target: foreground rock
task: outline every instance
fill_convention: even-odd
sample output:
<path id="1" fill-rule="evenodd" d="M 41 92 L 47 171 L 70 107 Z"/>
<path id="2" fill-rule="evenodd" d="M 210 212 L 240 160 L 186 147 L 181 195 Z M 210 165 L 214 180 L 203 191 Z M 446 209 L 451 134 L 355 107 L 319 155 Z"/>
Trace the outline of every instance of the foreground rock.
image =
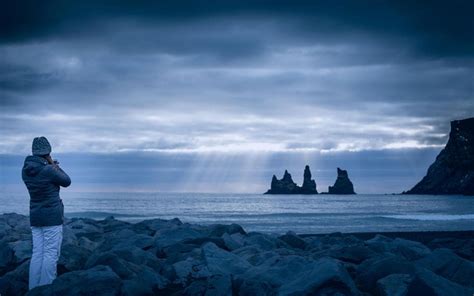
<path id="1" fill-rule="evenodd" d="M 296 184 L 292 179 L 291 175 L 285 170 L 283 178 L 279 181 L 274 174 L 272 178 L 271 187 L 265 194 L 317 194 L 316 183 L 312 178 L 311 172 L 309 166 L 306 164 L 304 172 L 304 178 L 303 183 L 301 187 Z"/>
<path id="2" fill-rule="evenodd" d="M 408 194 L 455 194 L 474 195 L 474 118 L 468 118 L 468 119 L 452 121 L 449 139 L 444 149 L 440 152 L 435 161 L 429 168 L 425 177 L 411 189 L 403 193 Z"/>
<path id="3" fill-rule="evenodd" d="M 337 178 L 334 185 L 328 187 L 328 193 L 331 194 L 355 194 L 354 189 L 353 183 L 351 181 L 348 176 L 348 172 L 339 168 L 337 168 Z"/>
<path id="4" fill-rule="evenodd" d="M 1 295 L 231 295 L 471 295 L 474 291 L 474 265 L 472 253 L 466 252 L 465 246 L 473 246 L 472 234 L 455 237 L 432 238 L 424 243 L 395 237 L 388 237 L 380 234 L 362 239 L 363 235 L 336 234 L 304 236 L 291 232 L 279 236 L 254 232 L 248 233 L 237 224 L 225 225 L 196 225 L 182 222 L 177 218 L 170 220 L 154 219 L 132 224 L 109 217 L 100 221 L 89 219 L 68 219 L 64 226 L 64 236 L 58 268 L 58 278 L 51 284 L 28 291 L 28 271 L 31 252 L 31 238 L 28 217 L 15 214 L 2 214 L 0 218 L 0 291 Z"/>

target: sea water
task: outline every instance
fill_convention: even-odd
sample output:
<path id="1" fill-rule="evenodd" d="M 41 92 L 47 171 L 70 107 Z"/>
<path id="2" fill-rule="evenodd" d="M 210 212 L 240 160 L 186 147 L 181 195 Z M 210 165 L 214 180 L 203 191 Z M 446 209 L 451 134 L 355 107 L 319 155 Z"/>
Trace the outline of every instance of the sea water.
<path id="1" fill-rule="evenodd" d="M 283 195 L 235 194 L 171 193 L 154 193 L 68 192 L 66 190 L 60 193 L 65 207 L 65 216 L 69 218 L 76 217 L 85 217 L 99 219 L 112 215 L 117 219 L 133 222 L 154 218 L 170 219 L 176 217 L 184 222 L 204 224 L 222 223 L 226 224 L 235 223 L 240 224 L 247 231 L 255 231 L 271 233 L 284 233 L 290 230 L 301 233 L 413 231 L 433 231 L 474 230 L 474 197 L 462 196 L 406 195 Z M 26 191 L 22 193 L 2 193 L 0 197 L 0 213 L 13 212 L 28 215 L 29 197 Z"/>

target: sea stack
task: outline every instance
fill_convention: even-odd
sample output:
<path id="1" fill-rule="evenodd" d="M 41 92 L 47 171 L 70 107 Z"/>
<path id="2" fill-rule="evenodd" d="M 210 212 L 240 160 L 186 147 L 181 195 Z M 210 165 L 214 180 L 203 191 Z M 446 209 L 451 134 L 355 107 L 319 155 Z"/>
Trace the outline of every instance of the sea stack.
<path id="1" fill-rule="evenodd" d="M 337 168 L 337 178 L 333 186 L 329 186 L 328 189 L 328 193 L 331 194 L 355 194 L 353 185 L 348 176 L 348 172 L 339 168 Z"/>
<path id="2" fill-rule="evenodd" d="M 448 141 L 444 149 L 440 152 L 435 161 L 429 168 L 425 177 L 410 190 L 403 194 L 453 194 L 474 195 L 474 118 L 467 118 L 469 119 L 451 121 L 451 129 Z"/>
<path id="3" fill-rule="evenodd" d="M 301 194 L 317 194 L 316 184 L 315 180 L 311 179 L 312 177 L 312 175 L 310 169 L 308 165 L 305 166 L 304 174 L 304 178 L 303 183 L 301 189 Z"/>
<path id="4" fill-rule="evenodd" d="M 311 179 L 311 174 L 310 169 L 307 164 L 304 171 L 304 179 L 302 187 L 300 187 L 292 180 L 291 173 L 290 175 L 286 169 L 283 177 L 280 181 L 274 174 L 272 178 L 271 187 L 265 194 L 317 194 L 316 184 L 314 180 Z"/>

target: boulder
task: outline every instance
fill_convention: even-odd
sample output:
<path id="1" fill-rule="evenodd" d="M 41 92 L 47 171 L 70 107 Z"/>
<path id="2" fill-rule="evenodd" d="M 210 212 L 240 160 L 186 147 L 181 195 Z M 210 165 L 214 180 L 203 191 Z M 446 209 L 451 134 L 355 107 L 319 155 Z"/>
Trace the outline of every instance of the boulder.
<path id="1" fill-rule="evenodd" d="M 28 292 L 27 295 L 70 295 L 74 296 L 87 295 L 100 295 L 109 296 L 119 295 L 121 289 L 122 283 L 118 275 L 108 266 L 99 265 L 86 270 L 74 271 L 66 273 L 55 279 L 51 285 L 40 286 L 33 289 Z"/>
<path id="2" fill-rule="evenodd" d="M 425 177 L 411 189 L 403 194 L 457 194 L 474 195 L 474 117 L 462 120 L 456 120 L 451 122 L 451 129 L 448 141 L 446 145 L 436 158 L 436 160 L 430 166 Z"/>
<path id="3" fill-rule="evenodd" d="M 366 242 L 369 247 L 373 250 L 380 253 L 384 252 L 388 252 L 402 257 L 408 260 L 416 260 L 428 255 L 432 252 L 430 249 L 421 243 L 404 239 L 399 238 L 393 239 L 394 240 L 378 235 L 376 237 Z"/>
<path id="4" fill-rule="evenodd" d="M 110 251 L 115 254 L 120 258 L 124 260 L 140 266 L 145 265 L 160 273 L 164 273 L 165 266 L 163 262 L 158 259 L 155 255 L 147 251 L 145 251 L 137 247 L 127 247 L 129 248 L 114 249 Z"/>
<path id="5" fill-rule="evenodd" d="M 163 277 L 150 268 L 142 265 L 137 273 L 130 279 L 124 280 L 122 286 L 121 295 L 153 295 L 160 294 L 158 290 L 164 289 L 169 282 Z"/>
<path id="6" fill-rule="evenodd" d="M 16 232 L 29 233 L 31 234 L 30 223 L 29 218 L 26 216 L 15 213 L 3 213 L 0 221 L 8 225 L 9 227 L 13 228 Z"/>
<path id="7" fill-rule="evenodd" d="M 238 295 L 241 296 L 252 296 L 256 295 L 269 296 L 276 296 L 278 291 L 277 292 L 277 288 L 273 287 L 272 285 L 265 281 L 258 281 L 250 279 L 245 279 L 247 280 L 237 280 L 238 284 Z"/>
<path id="8" fill-rule="evenodd" d="M 460 285 L 450 281 L 426 269 L 422 269 L 417 272 L 415 277 L 409 284 L 407 290 L 407 296 L 429 295 L 438 296 L 449 296 L 453 295 L 460 296 L 470 296 L 474 293 L 474 289 L 468 289 Z"/>
<path id="9" fill-rule="evenodd" d="M 93 241 L 98 241 L 103 240 L 103 230 L 101 226 L 95 220 L 86 218 L 73 218 L 64 226 L 70 229 L 73 234 L 78 238 L 83 237 L 83 236 Z"/>
<path id="10" fill-rule="evenodd" d="M 138 233 L 147 234 L 152 236 L 153 235 L 159 230 L 166 228 L 171 228 L 182 225 L 183 223 L 177 218 L 175 218 L 170 220 L 160 219 L 152 219 L 144 220 L 140 222 L 133 224 L 132 223 L 131 229 Z"/>
<path id="11" fill-rule="evenodd" d="M 353 185 L 348 176 L 348 172 L 339 168 L 337 168 L 337 178 L 333 186 L 329 186 L 328 189 L 328 193 L 331 194 L 355 194 Z"/>
<path id="12" fill-rule="evenodd" d="M 310 268 L 302 271 L 297 278 L 292 281 L 285 282 L 279 289 L 279 295 L 351 295 L 358 295 L 360 294 L 350 276 L 345 269 L 343 265 L 335 260 L 327 258 L 322 258 L 310 266 Z"/>
<path id="13" fill-rule="evenodd" d="M 336 294 L 338 292 L 344 295 L 358 295 L 359 293 L 349 275 L 342 264 L 336 260 L 328 258 L 323 258 L 317 261 L 299 256 L 290 255 L 286 256 L 274 256 L 269 258 L 261 264 L 251 268 L 244 273 L 238 276 L 238 280 L 243 283 L 253 283 L 259 286 L 263 283 L 265 284 L 261 289 L 268 292 L 268 294 L 272 294 L 273 289 L 277 289 L 278 295 L 327 295 L 322 293 Z M 242 291 L 245 285 L 241 283 L 240 290 Z"/>
<path id="14" fill-rule="evenodd" d="M 244 243 L 244 241 L 243 243 L 244 237 L 239 233 L 237 233 L 230 235 L 228 233 L 224 233 L 222 236 L 222 238 L 224 242 L 224 244 L 227 249 L 232 251 L 240 248 L 243 247 Z"/>
<path id="15" fill-rule="evenodd" d="M 122 279 L 129 279 L 135 277 L 136 273 L 137 273 L 142 269 L 139 265 L 129 262 L 121 258 L 113 252 L 109 251 L 110 252 L 98 253 L 93 254 L 84 264 L 84 268 L 87 269 L 91 268 L 95 266 L 108 266 Z"/>
<path id="16" fill-rule="evenodd" d="M 24 295 L 28 290 L 29 264 L 29 259 L 18 266 L 13 270 L 0 277 L 0 295 Z"/>
<path id="17" fill-rule="evenodd" d="M 100 244 L 100 242 L 96 242 L 89 239 L 85 237 L 80 237 L 77 241 L 77 245 L 82 248 L 86 249 L 86 250 L 91 252 L 95 250 Z"/>
<path id="18" fill-rule="evenodd" d="M 413 281 L 414 276 L 407 274 L 392 274 L 377 281 L 377 295 L 384 296 L 406 296 L 407 294 L 409 284 Z"/>
<path id="19" fill-rule="evenodd" d="M 193 280 L 207 277 L 211 276 L 211 272 L 208 269 L 206 263 L 202 259 L 198 259 L 189 257 L 184 260 L 174 263 L 173 266 L 176 276 L 176 283 L 184 284 L 188 284 Z"/>
<path id="20" fill-rule="evenodd" d="M 220 248 L 228 250 L 223 239 L 221 237 L 211 236 L 212 237 L 204 236 L 206 237 L 202 237 L 190 239 L 186 239 L 182 241 L 180 241 L 184 244 L 194 245 L 192 246 L 197 247 L 198 247 L 208 242 L 211 242 L 215 244 Z"/>
<path id="21" fill-rule="evenodd" d="M 311 236 L 309 237 L 305 237 L 304 239 L 307 244 L 307 250 L 311 251 L 312 252 L 317 252 L 323 249 L 323 243 L 320 237 L 315 236 Z"/>
<path id="22" fill-rule="evenodd" d="M 355 245 L 353 246 L 341 246 L 323 251 L 320 252 L 326 256 L 328 256 L 346 262 L 358 264 L 364 261 L 377 255 L 378 254 L 368 247 L 363 245 Z M 320 255 L 317 252 L 316 255 Z"/>
<path id="23" fill-rule="evenodd" d="M 227 234 L 231 235 L 237 233 L 242 234 L 240 235 L 244 235 L 246 234 L 245 230 L 239 225 L 234 223 L 233 224 L 227 225 L 221 224 L 217 224 L 208 226 L 208 234 L 206 235 L 213 237 L 220 237 L 225 234 Z"/>
<path id="24" fill-rule="evenodd" d="M 105 251 L 113 249 L 117 249 L 131 247 L 138 247 L 144 249 L 151 248 L 154 244 L 154 239 L 150 236 L 143 234 L 138 234 L 130 229 L 125 228 L 112 232 L 108 233 L 104 235 L 104 241 L 99 245 L 98 250 Z"/>
<path id="25" fill-rule="evenodd" d="M 194 295 L 198 296 L 202 295 L 209 296 L 219 296 L 232 295 L 232 283 L 231 276 L 227 275 L 214 275 L 204 279 L 198 280 L 191 283 L 184 291 L 183 295 Z"/>
<path id="26" fill-rule="evenodd" d="M 244 245 L 248 246 L 249 245 L 254 245 L 261 249 L 262 250 L 272 250 L 283 245 L 285 245 L 286 244 L 274 236 L 260 233 L 252 232 L 247 235 L 244 239 Z"/>
<path id="27" fill-rule="evenodd" d="M 279 237 L 277 237 L 288 245 L 293 248 L 304 250 L 306 248 L 307 244 L 303 239 L 298 236 L 293 232 L 290 231 L 286 233 L 286 234 Z"/>
<path id="28" fill-rule="evenodd" d="M 364 291 L 372 293 L 376 293 L 376 287 L 377 281 L 391 274 L 407 274 L 411 275 L 415 273 L 416 268 L 413 264 L 402 257 L 388 254 L 384 254 L 364 261 L 358 266 L 357 270 L 356 281 L 359 287 Z"/>
<path id="29" fill-rule="evenodd" d="M 91 251 L 83 247 L 72 244 L 63 244 L 61 247 L 60 257 L 58 261 L 58 271 L 61 273 L 77 270 L 83 269 L 85 263 L 91 254 Z"/>
<path id="30" fill-rule="evenodd" d="M 228 274 L 239 274 L 244 272 L 252 266 L 249 262 L 234 254 L 230 252 L 224 250 L 220 248 L 213 243 L 209 242 L 202 246 L 202 255 L 209 271 L 213 274 L 219 274 L 223 275 Z"/>
<path id="31" fill-rule="evenodd" d="M 12 269 L 14 264 L 14 251 L 9 243 L 0 241 L 0 276 Z"/>
<path id="32" fill-rule="evenodd" d="M 14 263 L 18 265 L 27 259 L 31 258 L 31 253 L 32 245 L 31 240 L 25 240 L 23 241 L 18 241 L 10 243 L 10 246 L 13 250 L 13 259 Z"/>
<path id="33" fill-rule="evenodd" d="M 172 264 L 179 261 L 185 260 L 186 258 L 191 256 L 190 252 L 191 252 L 196 249 L 200 250 L 199 249 L 196 245 L 183 243 L 182 242 L 178 242 L 170 245 L 165 246 L 159 249 L 157 253 L 158 258 L 165 259 L 168 264 Z"/>
<path id="34" fill-rule="evenodd" d="M 109 216 L 104 219 L 100 221 L 97 221 L 97 224 L 101 226 L 104 233 L 111 232 L 115 232 L 119 230 L 130 228 L 131 224 L 131 223 L 128 222 L 115 219 L 113 216 Z"/>
<path id="35" fill-rule="evenodd" d="M 474 288 L 474 262 L 466 260 L 456 255 L 455 253 L 448 249 L 436 249 L 429 255 L 415 262 L 441 276 L 461 285 Z"/>
<path id="36" fill-rule="evenodd" d="M 474 239 L 469 239 L 447 238 L 436 238 L 429 242 L 427 246 L 432 249 L 443 248 L 447 248 L 451 250 L 461 257 L 474 262 Z"/>
<path id="37" fill-rule="evenodd" d="M 65 226 L 63 226 L 63 231 L 62 235 L 63 237 L 62 244 L 78 244 L 78 239 L 75 234 L 73 230 L 69 227 Z"/>
<path id="38" fill-rule="evenodd" d="M 271 257 L 277 257 L 281 256 L 280 254 L 275 251 L 279 249 L 277 249 L 269 251 L 263 251 L 253 246 L 247 246 L 249 247 L 244 247 L 234 252 L 236 254 L 240 257 L 246 260 L 252 265 L 256 266 L 261 264 Z"/>
<path id="39" fill-rule="evenodd" d="M 194 239 L 199 238 L 206 237 L 205 231 L 196 228 L 189 224 L 182 224 L 182 225 L 170 227 L 171 228 L 165 228 L 157 230 L 153 237 L 155 246 L 159 247 L 163 247 L 169 245 L 188 239 Z"/>

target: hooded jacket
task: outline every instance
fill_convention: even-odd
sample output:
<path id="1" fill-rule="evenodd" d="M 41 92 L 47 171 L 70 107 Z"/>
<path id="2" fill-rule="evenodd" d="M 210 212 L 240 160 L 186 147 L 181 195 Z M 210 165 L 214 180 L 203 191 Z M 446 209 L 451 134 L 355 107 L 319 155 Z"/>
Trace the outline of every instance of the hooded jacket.
<path id="1" fill-rule="evenodd" d="M 64 207 L 61 199 L 59 195 L 60 186 L 67 187 L 71 184 L 70 178 L 59 166 L 49 164 L 47 160 L 40 156 L 33 155 L 26 157 L 22 171 L 22 178 L 30 194 L 30 225 L 38 227 L 47 226 L 62 225 L 64 221 Z"/>

